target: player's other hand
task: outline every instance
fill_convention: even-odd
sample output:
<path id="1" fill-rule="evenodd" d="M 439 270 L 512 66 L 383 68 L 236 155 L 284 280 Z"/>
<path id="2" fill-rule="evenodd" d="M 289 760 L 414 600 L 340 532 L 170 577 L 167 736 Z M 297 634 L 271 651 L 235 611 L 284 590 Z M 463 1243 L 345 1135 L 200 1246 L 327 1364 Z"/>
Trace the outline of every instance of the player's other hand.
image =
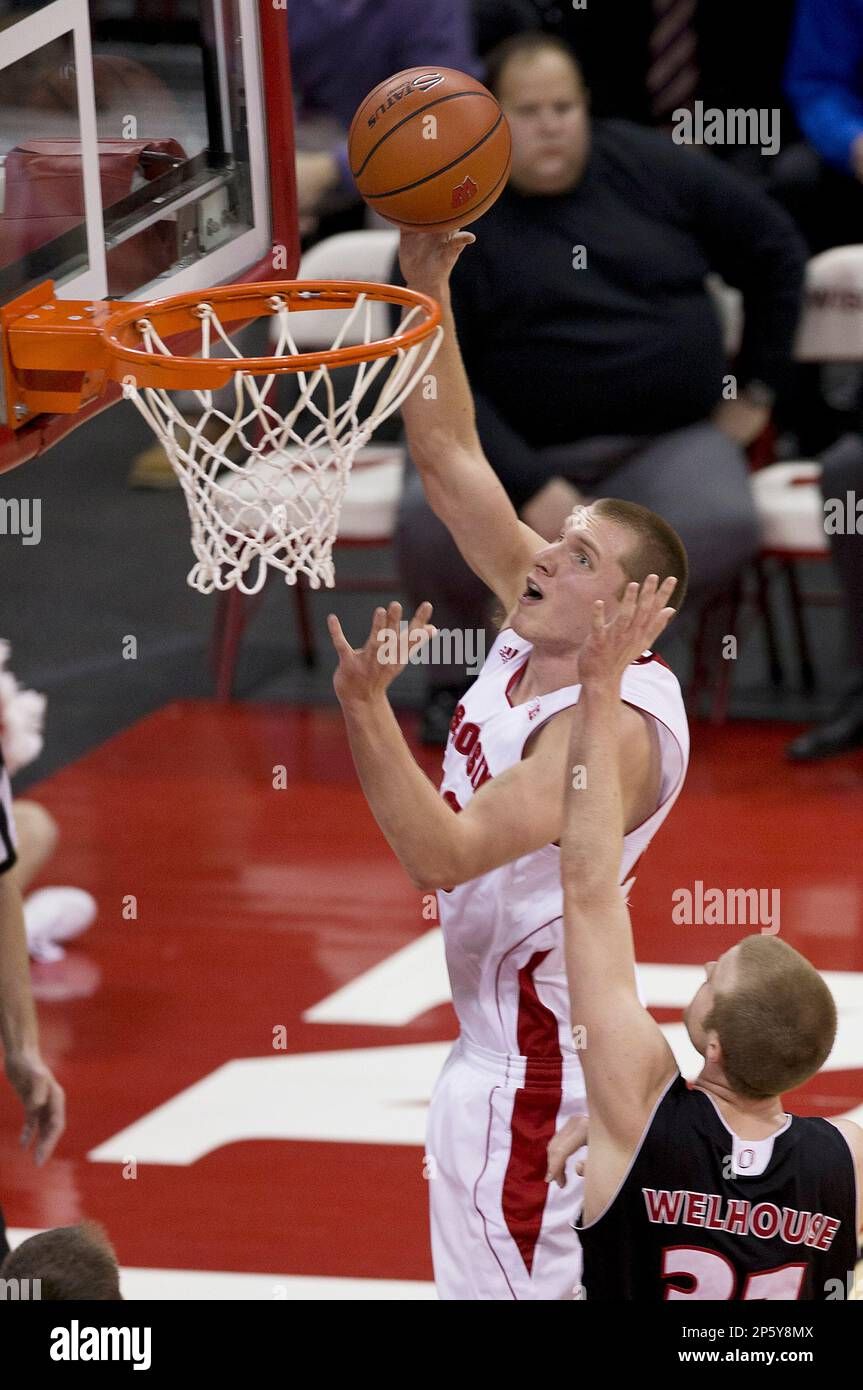
<path id="1" fill-rule="evenodd" d="M 402 272 L 409 287 L 421 292 L 436 293 L 448 281 L 451 271 L 465 247 L 477 240 L 472 233 L 465 231 L 453 231 L 446 233 L 420 233 L 401 231 L 399 257 Z"/>
<path id="2" fill-rule="evenodd" d="M 355 649 L 348 643 L 337 617 L 333 613 L 328 616 L 328 629 L 340 661 L 333 680 L 334 689 L 341 703 L 354 700 L 366 701 L 384 692 L 409 661 L 415 662 L 420 649 L 437 631 L 429 622 L 433 606 L 426 601 L 419 606 L 410 622 L 401 622 L 402 609 L 399 603 L 393 602 L 386 608 L 376 608 L 368 640 L 361 648 Z"/>
<path id="3" fill-rule="evenodd" d="M 563 1189 L 566 1184 L 565 1164 L 571 1155 L 586 1145 L 588 1140 L 588 1116 L 578 1115 L 569 1119 L 565 1125 L 556 1133 L 547 1146 L 547 1166 L 546 1183 L 554 1181 Z M 575 1163 L 576 1173 L 580 1176 L 584 1176 L 585 1164 L 585 1157 Z"/>
<path id="4" fill-rule="evenodd" d="M 584 685 L 618 682 L 628 666 L 653 645 L 675 615 L 675 610 L 667 605 L 677 583 L 676 577 L 668 577 L 660 585 L 657 574 L 648 575 L 640 587 L 636 581 L 629 584 L 617 613 L 607 623 L 604 602 L 597 599 L 593 606 L 590 631 L 578 654 L 579 681 Z"/>
<path id="5" fill-rule="evenodd" d="M 20 1098 L 25 1110 L 25 1123 L 20 1139 L 22 1148 L 28 1149 L 36 1137 L 35 1160 L 38 1167 L 44 1164 L 53 1152 L 65 1128 L 65 1094 L 38 1052 L 28 1052 L 6 1055 L 5 1068 L 8 1079 Z"/>

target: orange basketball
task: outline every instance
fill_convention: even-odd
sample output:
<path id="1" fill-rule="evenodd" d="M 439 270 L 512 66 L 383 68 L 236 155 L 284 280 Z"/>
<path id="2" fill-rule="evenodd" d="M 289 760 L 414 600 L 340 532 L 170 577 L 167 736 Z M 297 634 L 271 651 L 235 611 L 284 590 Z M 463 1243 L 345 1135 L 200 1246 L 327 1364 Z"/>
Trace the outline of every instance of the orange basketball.
<path id="1" fill-rule="evenodd" d="M 348 137 L 349 160 L 354 179 L 365 202 L 387 220 L 406 230 L 441 232 L 465 226 L 486 212 L 504 189 L 510 168 L 511 146 L 509 126 L 495 98 L 480 82 L 461 72 L 447 68 L 417 67 L 402 71 L 374 88 L 356 111 Z"/>

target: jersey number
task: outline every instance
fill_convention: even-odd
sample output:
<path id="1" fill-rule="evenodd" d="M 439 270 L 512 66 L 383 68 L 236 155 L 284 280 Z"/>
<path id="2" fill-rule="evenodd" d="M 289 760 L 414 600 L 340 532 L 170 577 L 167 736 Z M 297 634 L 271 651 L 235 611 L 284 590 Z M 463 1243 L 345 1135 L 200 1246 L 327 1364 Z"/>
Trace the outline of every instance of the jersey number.
<path id="1" fill-rule="evenodd" d="M 733 1266 L 723 1255 L 697 1247 L 670 1247 L 663 1250 L 662 1276 L 682 1276 L 693 1281 L 692 1288 L 681 1288 L 674 1283 L 665 1290 L 665 1300 L 677 1300 L 691 1298 L 701 1300 L 728 1301 L 736 1298 L 737 1275 Z M 740 1301 L 765 1300 L 797 1301 L 806 1267 L 802 1264 L 791 1264 L 747 1275 Z"/>

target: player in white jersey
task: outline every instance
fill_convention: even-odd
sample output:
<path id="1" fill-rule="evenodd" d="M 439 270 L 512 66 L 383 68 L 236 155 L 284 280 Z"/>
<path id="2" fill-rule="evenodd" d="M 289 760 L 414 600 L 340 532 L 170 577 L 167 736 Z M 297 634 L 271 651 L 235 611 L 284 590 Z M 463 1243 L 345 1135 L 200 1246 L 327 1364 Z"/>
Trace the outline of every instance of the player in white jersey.
<path id="1" fill-rule="evenodd" d="M 472 234 L 402 235 L 401 260 L 407 283 L 441 302 L 446 336 L 434 366 L 437 392 L 415 392 L 403 409 L 411 451 L 433 508 L 450 530 L 464 557 L 500 599 L 509 615 L 493 649 L 453 718 L 440 796 L 413 759 L 389 705 L 386 689 L 405 663 L 383 659 L 399 628 L 400 605 L 377 610 L 363 649 L 352 650 L 334 616 L 329 627 L 340 659 L 335 678 L 358 774 L 378 824 L 416 886 L 437 892 L 460 1034 L 435 1089 L 430 1112 L 427 1147 L 435 1280 L 441 1297 L 467 1299 L 567 1299 L 580 1281 L 580 1251 L 569 1222 L 579 1193 L 575 1168 L 565 1191 L 546 1182 L 546 1147 L 556 1128 L 585 1109 L 584 1083 L 570 1017 L 562 943 L 562 896 L 559 849 L 565 781 L 580 774 L 567 766 L 571 711 L 579 699 L 578 649 L 588 635 L 596 599 L 614 613 L 629 581 L 675 574 L 678 607 L 685 589 L 686 559 L 681 541 L 667 524 L 644 508 L 605 499 L 570 516 L 559 540 L 550 544 L 520 521 L 481 449 L 449 304 L 448 274 Z M 630 881 L 636 863 L 681 790 L 688 759 L 687 725 L 679 684 L 661 660 L 646 652 L 622 679 L 620 722 L 620 793 L 626 830 L 620 882 Z M 430 605 L 421 605 L 410 624 L 411 641 L 429 636 Z"/>

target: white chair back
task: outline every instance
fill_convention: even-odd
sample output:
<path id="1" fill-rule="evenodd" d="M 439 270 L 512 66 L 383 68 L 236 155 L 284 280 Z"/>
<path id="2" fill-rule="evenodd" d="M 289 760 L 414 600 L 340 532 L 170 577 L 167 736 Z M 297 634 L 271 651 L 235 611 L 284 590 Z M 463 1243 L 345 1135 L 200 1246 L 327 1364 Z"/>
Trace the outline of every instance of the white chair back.
<path id="1" fill-rule="evenodd" d="M 832 248 L 812 258 L 807 267 L 804 295 L 804 307 L 795 345 L 795 355 L 799 361 L 825 362 L 830 361 L 863 362 L 863 245 L 850 245 Z"/>

